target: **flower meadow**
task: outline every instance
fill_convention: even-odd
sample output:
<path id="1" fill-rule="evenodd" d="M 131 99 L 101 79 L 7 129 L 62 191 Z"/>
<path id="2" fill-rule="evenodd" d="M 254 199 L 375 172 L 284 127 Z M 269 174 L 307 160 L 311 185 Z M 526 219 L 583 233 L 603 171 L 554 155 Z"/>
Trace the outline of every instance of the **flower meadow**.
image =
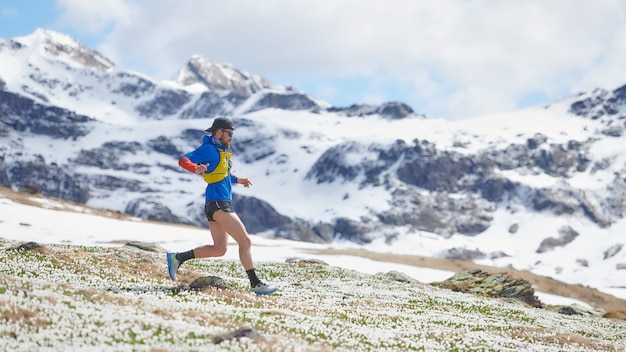
<path id="1" fill-rule="evenodd" d="M 164 254 L 125 247 L 108 247 L 50 244 L 30 249 L 16 249 L 22 242 L 0 239 L 0 350 L 23 351 L 474 351 L 617 351 L 626 349 L 626 321 L 602 318 L 563 315 L 547 310 L 527 307 L 519 303 L 458 293 L 424 284 L 397 281 L 385 273 L 371 275 L 327 265 L 302 261 L 256 263 L 257 271 L 280 290 L 272 296 L 257 296 L 248 291 L 248 281 L 239 262 L 225 259 L 202 259 L 189 261 L 180 268 L 177 282 L 169 280 Z M 218 277 L 226 285 L 222 288 L 193 289 L 190 285 L 200 277 Z M 241 329 L 251 330 L 255 333 L 246 337 L 215 339 Z"/>

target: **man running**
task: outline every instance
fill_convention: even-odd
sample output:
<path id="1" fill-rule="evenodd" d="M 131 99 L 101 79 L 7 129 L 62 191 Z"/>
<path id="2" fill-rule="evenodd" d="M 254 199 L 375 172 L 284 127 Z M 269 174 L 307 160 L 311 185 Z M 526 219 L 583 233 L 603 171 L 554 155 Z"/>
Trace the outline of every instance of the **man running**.
<path id="1" fill-rule="evenodd" d="M 167 253 L 168 271 L 171 279 L 176 281 L 176 273 L 178 269 L 185 261 L 195 258 L 218 257 L 222 256 L 226 253 L 229 234 L 237 242 L 239 249 L 239 258 L 249 278 L 252 291 L 259 295 L 273 294 L 278 288 L 268 286 L 259 279 L 255 272 L 251 254 L 251 240 L 244 225 L 231 206 L 232 196 L 231 189 L 233 183 L 242 185 L 247 188 L 253 183 L 247 178 L 242 178 L 230 174 L 232 154 L 229 150 L 235 127 L 230 118 L 220 117 L 214 120 L 212 126 L 205 132 L 210 132 L 211 136 L 205 135 L 201 146 L 183 156 L 179 161 L 179 165 L 190 172 L 202 175 L 206 183 L 205 211 L 213 241 L 213 245 L 204 245 L 185 252 L 173 253 Z"/>

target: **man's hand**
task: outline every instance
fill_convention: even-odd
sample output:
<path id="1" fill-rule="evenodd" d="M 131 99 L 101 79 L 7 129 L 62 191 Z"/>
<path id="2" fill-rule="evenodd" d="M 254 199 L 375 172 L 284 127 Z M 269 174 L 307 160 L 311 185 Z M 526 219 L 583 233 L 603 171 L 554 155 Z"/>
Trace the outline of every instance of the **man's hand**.
<path id="1" fill-rule="evenodd" d="M 251 186 L 252 184 L 252 182 L 247 178 L 238 178 L 237 181 L 238 184 L 242 184 L 243 186 L 247 188 Z"/>
<path id="2" fill-rule="evenodd" d="M 196 165 L 195 173 L 197 174 L 201 174 L 208 170 L 209 165 L 208 163 L 206 164 L 200 164 Z"/>
<path id="3" fill-rule="evenodd" d="M 190 172 L 197 174 L 201 174 L 208 170 L 209 164 L 195 164 L 189 159 L 185 157 L 184 157 L 180 159 L 179 160 L 179 165 Z"/>

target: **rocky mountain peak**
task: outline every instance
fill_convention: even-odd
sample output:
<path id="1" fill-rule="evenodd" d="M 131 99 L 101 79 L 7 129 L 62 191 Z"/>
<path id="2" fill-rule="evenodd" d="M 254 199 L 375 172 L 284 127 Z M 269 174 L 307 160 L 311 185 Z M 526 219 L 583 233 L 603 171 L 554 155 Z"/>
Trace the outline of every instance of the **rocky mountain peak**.
<path id="1" fill-rule="evenodd" d="M 67 35 L 50 30 L 44 29 L 38 29 L 34 32 L 26 36 L 14 38 L 12 40 L 14 48 L 23 49 L 27 48 L 58 59 L 62 59 L 72 64 L 102 72 L 107 72 L 112 70 L 115 66 L 113 62 L 98 52 L 89 48 L 80 42 Z"/>
<path id="2" fill-rule="evenodd" d="M 578 99 L 571 105 L 570 112 L 576 115 L 586 117 L 593 119 L 599 119 L 605 116 L 614 116 L 618 115 L 620 117 L 626 113 L 626 85 L 622 86 L 611 91 L 608 91 L 604 89 L 597 89 L 591 92 L 580 94 Z"/>
<path id="3" fill-rule="evenodd" d="M 591 92 L 585 93 L 581 93 L 570 106 L 569 112 L 575 115 L 599 121 L 604 126 L 600 131 L 602 134 L 613 137 L 621 137 L 625 132 L 625 126 L 622 120 L 626 119 L 626 84 L 611 91 L 603 89 L 597 89 Z"/>
<path id="4" fill-rule="evenodd" d="M 233 146 L 237 170 L 259 182 L 257 187 L 237 191 L 236 208 L 251 233 L 303 241 L 328 243 L 337 240 L 377 246 L 385 242 L 420 254 L 465 260 L 492 261 L 500 267 L 519 262 L 536 271 L 584 282 L 626 282 L 626 230 L 626 163 L 626 85 L 613 90 L 598 90 L 558 101 L 553 105 L 500 116 L 486 116 L 456 123 L 424 119 L 402 102 L 334 108 L 292 87 L 278 87 L 261 77 L 196 54 L 180 69 L 177 85 L 113 68 L 113 64 L 69 37 L 41 29 L 27 37 L 0 41 L 0 186 L 36 190 L 42 194 L 127 213 L 142 218 L 206 226 L 197 177 L 176 166 L 179 156 L 196 148 L 213 116 L 232 116 L 237 126 L 237 142 Z M 493 238 L 503 239 L 494 251 Z"/>
<path id="5" fill-rule="evenodd" d="M 277 90 L 284 90 L 282 87 L 276 86 L 266 79 L 260 76 L 238 69 L 231 65 L 214 61 L 200 55 L 193 55 L 191 59 L 179 71 L 176 80 L 179 84 L 186 86 L 199 83 L 214 91 L 224 91 L 233 92 L 242 97 L 248 97 L 259 91 L 266 89 Z"/>

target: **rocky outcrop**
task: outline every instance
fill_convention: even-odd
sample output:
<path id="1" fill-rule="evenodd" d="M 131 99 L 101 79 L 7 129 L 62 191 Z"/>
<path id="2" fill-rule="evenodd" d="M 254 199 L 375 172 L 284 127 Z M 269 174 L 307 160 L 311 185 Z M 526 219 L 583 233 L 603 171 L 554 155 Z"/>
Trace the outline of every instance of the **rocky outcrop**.
<path id="1" fill-rule="evenodd" d="M 587 316 L 599 317 L 603 317 L 608 313 L 600 308 L 591 308 L 583 306 L 575 303 L 569 306 L 559 306 L 557 309 L 560 314 L 568 315 Z"/>
<path id="2" fill-rule="evenodd" d="M 138 241 L 130 241 L 123 245 L 123 247 L 124 247 L 151 252 L 160 253 L 166 253 L 167 251 L 166 249 L 159 245 L 155 243 Z"/>
<path id="3" fill-rule="evenodd" d="M 53 106 L 46 106 L 36 102 L 29 98 L 24 97 L 14 93 L 0 90 L 0 123 L 18 132 L 30 132 L 35 134 L 46 135 L 53 138 L 68 139 L 76 139 L 86 135 L 93 129 L 93 119 L 64 109 Z"/>
<path id="4" fill-rule="evenodd" d="M 547 174 L 556 177 L 569 177 L 575 172 L 582 172 L 586 170 L 591 162 L 587 155 L 589 146 L 589 143 L 582 143 L 575 141 L 570 141 L 566 144 L 557 144 L 545 145 L 546 137 L 541 134 L 536 134 L 533 138 L 529 138 L 526 144 L 511 144 L 501 149 L 496 149 L 483 152 L 486 158 L 493 161 L 496 167 L 502 170 L 510 170 L 520 168 L 528 170 L 540 169 Z"/>
<path id="5" fill-rule="evenodd" d="M 249 97 L 255 93 L 267 89 L 279 89 L 265 78 L 236 68 L 231 65 L 217 62 L 199 55 L 194 55 L 178 73 L 177 82 L 185 86 L 198 83 L 204 85 L 211 91 L 222 91 L 235 93 L 237 96 L 245 98 Z"/>
<path id="6" fill-rule="evenodd" d="M 81 43 L 66 35 L 49 30 L 43 29 L 37 29 L 34 34 L 38 37 L 43 49 L 50 55 L 60 57 L 66 58 L 84 67 L 98 71 L 105 72 L 110 70 L 115 67 L 114 63 L 96 51 L 89 48 Z"/>
<path id="7" fill-rule="evenodd" d="M 285 224 L 274 231 L 274 236 L 277 238 L 282 238 L 313 243 L 331 243 L 335 236 L 335 230 L 332 224 L 321 222 L 313 223 L 300 219 L 296 219 L 291 222 Z"/>
<path id="8" fill-rule="evenodd" d="M 612 222 L 612 216 L 619 215 L 608 213 L 613 209 L 606 207 L 602 207 L 603 200 L 598 200 L 594 194 L 588 194 L 587 192 L 567 186 L 558 186 L 550 188 L 542 188 L 533 191 L 532 202 L 532 207 L 537 211 L 549 210 L 556 215 L 573 214 L 580 211 L 580 212 L 602 228 L 608 227 Z M 615 196 L 620 194 L 613 194 Z"/>
<path id="9" fill-rule="evenodd" d="M 151 185 L 146 185 L 142 182 L 137 180 L 114 176 L 95 174 L 97 175 L 84 174 L 75 176 L 81 183 L 86 185 L 88 184 L 91 189 L 96 189 L 109 191 L 105 193 L 116 191 L 133 192 L 154 192 L 157 190 L 149 187 Z"/>
<path id="10" fill-rule="evenodd" d="M 542 241 L 539 247 L 536 251 L 538 253 L 544 253 L 553 250 L 557 247 L 562 247 L 570 243 L 575 240 L 575 238 L 579 236 L 579 233 L 569 226 L 564 226 L 559 229 L 559 237 L 555 238 L 553 237 L 547 238 Z"/>
<path id="11" fill-rule="evenodd" d="M 212 91 L 202 92 L 202 94 L 179 114 L 182 119 L 191 119 L 222 116 L 228 115 L 233 111 L 235 107 L 243 103 L 246 99 L 229 93 L 226 97 Z"/>
<path id="12" fill-rule="evenodd" d="M 222 290 L 234 290 L 235 288 L 220 277 L 216 276 L 207 276 L 203 277 L 200 277 L 194 280 L 189 286 L 191 289 L 198 290 L 204 290 L 210 288 L 214 288 Z"/>
<path id="13" fill-rule="evenodd" d="M 152 199 L 149 197 L 143 197 L 132 200 L 128 203 L 124 211 L 126 213 L 143 219 L 163 221 L 170 223 L 187 224 L 188 221 L 172 213 L 171 209 L 158 200 Z"/>
<path id="14" fill-rule="evenodd" d="M 265 340 L 262 335 L 259 334 L 254 328 L 250 327 L 243 327 L 230 332 L 225 334 L 219 334 L 215 336 L 211 339 L 214 344 L 219 344 L 223 342 L 229 342 L 233 340 L 238 340 L 243 338 L 247 338 L 251 340 L 257 340 L 255 339 Z"/>
<path id="15" fill-rule="evenodd" d="M 412 108 L 405 103 L 397 102 L 388 102 L 380 105 L 381 106 L 369 105 L 352 105 L 348 107 L 331 107 L 326 110 L 330 112 L 335 112 L 350 117 L 360 117 L 377 114 L 385 118 L 392 119 L 402 119 L 415 114 Z"/>
<path id="16" fill-rule="evenodd" d="M 444 254 L 444 258 L 449 259 L 468 261 L 483 259 L 488 256 L 483 252 L 478 249 L 471 250 L 463 248 L 458 248 L 454 247 L 446 250 Z"/>
<path id="17" fill-rule="evenodd" d="M 6 178 L 10 185 L 19 189 L 27 186 L 31 187 L 35 186 L 38 192 L 46 196 L 69 200 L 79 203 L 86 203 L 89 198 L 89 190 L 88 186 L 82 183 L 78 177 L 72 173 L 68 172 L 66 168 L 53 164 L 47 164 L 42 156 L 32 160 L 24 160 L 16 161 L 6 165 Z M 2 163 L 0 163 L 0 183 L 4 177 L 2 175 Z"/>
<path id="18" fill-rule="evenodd" d="M 304 93 L 296 92 L 277 93 L 273 92 L 263 92 L 261 97 L 257 100 L 255 104 L 250 107 L 246 112 L 252 112 L 269 108 L 276 108 L 284 110 L 310 110 L 320 107 L 313 99 Z"/>
<path id="19" fill-rule="evenodd" d="M 414 284 L 419 283 L 419 281 L 409 276 L 404 273 L 396 271 L 391 271 L 385 274 L 381 273 L 377 274 L 378 275 L 385 276 L 394 281 L 402 282 L 405 283 Z"/>
<path id="20" fill-rule="evenodd" d="M 289 218 L 280 214 L 268 203 L 253 197 L 248 197 L 235 194 L 233 196 L 233 206 L 242 220 L 248 231 L 252 233 L 258 233 L 273 229 L 282 228 L 293 221 Z"/>
<path id="21" fill-rule="evenodd" d="M 109 76 L 109 91 L 115 95 L 121 95 L 133 99 L 140 99 L 153 93 L 157 88 L 157 84 L 154 82 L 143 77 L 127 72 L 116 72 Z"/>
<path id="22" fill-rule="evenodd" d="M 170 138 L 165 136 L 161 135 L 157 137 L 148 141 L 147 146 L 151 148 L 155 151 L 163 154 L 171 156 L 178 159 L 183 155 L 183 152 L 172 142 Z"/>
<path id="23" fill-rule="evenodd" d="M 372 228 L 365 223 L 346 218 L 336 218 L 334 225 L 334 237 L 338 239 L 342 239 L 359 244 L 366 244 L 371 242 L 376 236 L 372 232 Z"/>
<path id="24" fill-rule="evenodd" d="M 407 146 L 403 152 L 404 159 L 397 172 L 398 179 L 409 184 L 432 191 L 438 191 L 455 192 L 474 187 L 479 183 L 484 182 L 485 178 L 493 172 L 495 166 L 492 160 L 483 155 L 467 156 L 452 151 L 438 151 L 434 144 L 427 141 L 414 140 L 412 146 Z"/>
<path id="25" fill-rule="evenodd" d="M 380 163 L 377 158 L 373 160 L 365 155 L 380 155 L 381 147 L 377 145 L 367 146 L 357 142 L 346 142 L 330 148 L 324 152 L 307 173 L 305 178 L 315 180 L 317 184 L 324 183 L 331 183 L 337 180 L 348 182 L 353 181 L 356 177 L 362 173 L 367 173 L 375 167 L 371 162 Z M 356 159 L 360 160 L 357 164 L 351 161 Z"/>
<path id="26" fill-rule="evenodd" d="M 618 243 L 614 245 L 613 245 L 606 250 L 604 252 L 603 259 L 606 260 L 613 257 L 619 253 L 623 248 L 624 245 L 622 243 Z"/>
<path id="27" fill-rule="evenodd" d="M 152 97 L 149 101 L 144 102 L 137 106 L 135 109 L 139 115 L 158 120 L 167 118 L 180 112 L 184 106 L 190 102 L 192 98 L 192 95 L 183 90 L 165 89 L 159 89 Z"/>
<path id="28" fill-rule="evenodd" d="M 602 89 L 598 89 L 589 94 L 584 95 L 581 99 L 571 104 L 570 112 L 576 115 L 590 118 L 595 120 L 607 116 L 617 115 L 621 113 L 620 105 L 624 105 L 626 101 L 626 84 L 610 92 Z"/>
<path id="29" fill-rule="evenodd" d="M 139 142 L 113 141 L 110 142 L 106 142 L 100 147 L 87 150 L 81 150 L 75 158 L 71 160 L 73 162 L 79 165 L 96 167 L 101 169 L 124 170 L 138 169 L 143 165 L 135 163 L 133 164 L 122 162 L 124 155 L 129 154 L 135 154 L 144 148 Z"/>
<path id="30" fill-rule="evenodd" d="M 265 159 L 271 156 L 275 156 L 277 152 L 275 142 L 277 139 L 282 138 L 296 139 L 302 136 L 298 133 L 293 133 L 290 131 L 281 131 L 281 135 L 275 135 L 273 134 L 260 136 L 256 135 L 237 137 L 237 142 L 232 145 L 231 148 L 236 158 L 235 162 L 251 163 Z M 238 128 L 257 128 L 254 122 L 247 119 L 236 118 L 232 120 Z"/>
<path id="31" fill-rule="evenodd" d="M 532 307 L 543 308 L 544 304 L 536 297 L 531 283 L 526 280 L 521 279 L 517 279 L 506 273 L 491 274 L 477 269 L 458 273 L 446 280 L 431 284 L 434 286 L 449 289 L 457 292 L 470 293 L 481 296 L 498 298 L 515 299 L 527 304 Z"/>

